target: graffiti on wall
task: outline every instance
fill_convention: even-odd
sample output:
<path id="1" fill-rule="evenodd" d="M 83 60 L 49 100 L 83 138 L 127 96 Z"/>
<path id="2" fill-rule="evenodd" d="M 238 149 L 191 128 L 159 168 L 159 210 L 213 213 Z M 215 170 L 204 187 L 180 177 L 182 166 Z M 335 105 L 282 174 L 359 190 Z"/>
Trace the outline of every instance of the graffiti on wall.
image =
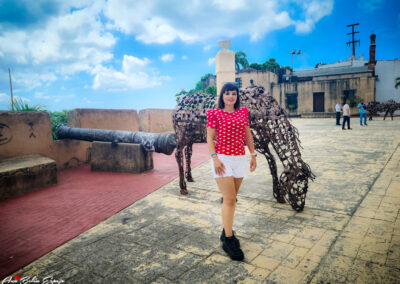
<path id="1" fill-rule="evenodd" d="M 30 127 L 29 131 L 31 132 L 29 136 L 29 138 L 36 138 L 36 134 L 35 136 L 34 131 L 33 125 L 35 124 L 33 122 L 29 122 L 28 124 Z"/>
<path id="2" fill-rule="evenodd" d="M 1 123 L 0 124 L 0 145 L 3 145 L 9 143 L 12 139 L 12 133 L 10 127 L 8 125 Z"/>

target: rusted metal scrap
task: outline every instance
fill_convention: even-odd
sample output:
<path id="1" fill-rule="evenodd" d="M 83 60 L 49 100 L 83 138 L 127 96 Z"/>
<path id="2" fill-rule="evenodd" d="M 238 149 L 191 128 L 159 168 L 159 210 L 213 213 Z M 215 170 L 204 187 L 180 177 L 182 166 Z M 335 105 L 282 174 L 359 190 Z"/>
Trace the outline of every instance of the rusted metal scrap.
<path id="1" fill-rule="evenodd" d="M 389 101 L 382 102 L 382 103 L 374 101 L 364 104 L 366 111 L 368 112 L 369 120 L 372 120 L 372 116 L 376 115 L 380 112 L 385 112 L 385 114 L 383 119 L 384 121 L 388 114 L 390 114 L 392 121 L 393 119 L 393 115 L 396 110 L 400 110 L 400 104 L 393 100 L 387 100 Z"/>
<path id="2" fill-rule="evenodd" d="M 264 93 L 264 87 L 248 87 L 239 91 L 241 105 L 247 107 L 249 111 L 250 126 L 253 136 L 256 151 L 264 155 L 268 162 L 273 182 L 273 195 L 279 203 L 289 203 L 295 211 L 302 211 L 305 205 L 305 200 L 308 188 L 308 182 L 315 178 L 308 164 L 301 159 L 300 142 L 297 129 L 291 124 L 285 111 L 271 95 Z M 177 148 L 175 154 L 179 169 L 181 194 L 188 194 L 185 179 L 189 182 L 193 181 L 190 164 L 193 141 L 206 141 L 206 110 L 216 109 L 215 98 L 206 94 L 197 93 L 187 95 L 181 98 L 173 115 L 173 122 L 177 144 Z M 274 150 L 283 165 L 284 169 L 278 179 L 277 165 L 270 148 Z M 183 151 L 185 152 L 186 168 L 184 172 Z"/>

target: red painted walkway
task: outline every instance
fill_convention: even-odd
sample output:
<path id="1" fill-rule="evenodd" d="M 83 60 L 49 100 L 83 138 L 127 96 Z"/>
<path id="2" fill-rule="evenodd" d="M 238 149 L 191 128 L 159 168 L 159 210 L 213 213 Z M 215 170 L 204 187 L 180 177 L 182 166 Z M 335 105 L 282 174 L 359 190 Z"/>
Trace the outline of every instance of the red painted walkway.
<path id="1" fill-rule="evenodd" d="M 171 181 L 178 176 L 178 170 L 174 154 L 169 156 L 162 154 L 154 153 L 153 157 L 154 163 L 154 169 L 142 174 L 132 174 L 91 172 L 88 164 L 58 172 L 58 185 L 47 187 L 31 193 L 0 202 L 0 279 L 4 278 L 17 270 L 75 237 L 152 192 Z M 193 168 L 209 158 L 207 144 L 194 144 L 192 160 Z"/>

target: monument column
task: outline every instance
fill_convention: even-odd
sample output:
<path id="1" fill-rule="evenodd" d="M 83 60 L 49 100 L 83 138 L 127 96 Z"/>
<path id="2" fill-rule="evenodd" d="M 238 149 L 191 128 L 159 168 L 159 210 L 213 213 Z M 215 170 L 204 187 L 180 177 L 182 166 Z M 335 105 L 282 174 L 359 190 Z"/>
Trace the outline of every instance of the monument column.
<path id="1" fill-rule="evenodd" d="M 227 82 L 235 82 L 235 53 L 229 49 L 231 42 L 230 40 L 218 41 L 219 46 L 222 48 L 217 54 L 216 57 L 216 70 L 217 92 L 217 96 L 218 98 L 223 85 Z"/>

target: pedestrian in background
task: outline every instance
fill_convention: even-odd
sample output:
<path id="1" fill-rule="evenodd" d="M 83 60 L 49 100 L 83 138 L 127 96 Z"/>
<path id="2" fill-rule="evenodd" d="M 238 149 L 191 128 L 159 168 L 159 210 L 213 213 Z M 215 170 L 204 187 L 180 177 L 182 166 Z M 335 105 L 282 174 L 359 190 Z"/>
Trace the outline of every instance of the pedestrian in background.
<path id="1" fill-rule="evenodd" d="M 351 117 L 350 109 L 349 105 L 347 103 L 347 101 L 343 107 L 343 119 L 342 130 L 345 130 L 345 124 L 347 121 L 347 129 L 351 130 L 350 125 L 350 115 Z"/>
<path id="2" fill-rule="evenodd" d="M 339 102 L 338 101 L 335 107 L 336 109 L 336 125 L 341 125 L 340 122 L 341 110 L 341 106 Z"/>
<path id="3" fill-rule="evenodd" d="M 367 115 L 366 111 L 364 107 L 363 101 L 362 99 L 358 105 L 359 112 L 360 116 L 360 125 L 363 126 L 362 120 L 364 117 L 364 125 L 367 126 L 366 119 L 367 121 Z"/>

